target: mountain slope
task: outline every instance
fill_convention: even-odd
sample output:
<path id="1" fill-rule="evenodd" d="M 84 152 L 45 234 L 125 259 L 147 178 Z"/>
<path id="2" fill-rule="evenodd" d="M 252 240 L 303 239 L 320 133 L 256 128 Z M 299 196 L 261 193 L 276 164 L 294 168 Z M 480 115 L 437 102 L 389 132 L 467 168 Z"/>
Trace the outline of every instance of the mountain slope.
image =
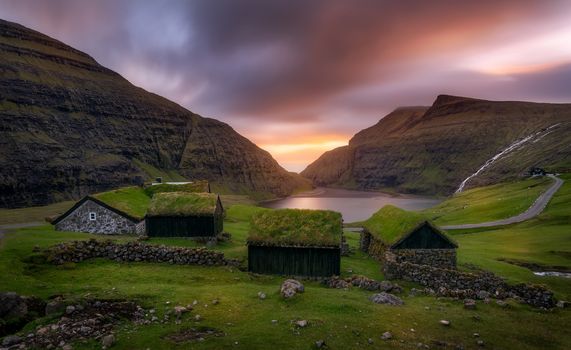
<path id="1" fill-rule="evenodd" d="M 306 181 L 284 170 L 270 155 L 236 132 L 228 125 L 213 119 L 203 118 L 166 99 L 134 86 L 118 74 L 100 65 L 90 56 L 42 34 L 14 23 L 0 20 L 0 162 L 0 208 L 44 204 L 129 184 L 137 184 L 150 177 L 149 169 L 161 171 L 190 179 L 209 179 L 216 187 L 229 191 L 270 196 L 285 196 Z"/>
<path id="2" fill-rule="evenodd" d="M 300 173 L 318 186 L 334 186 L 372 190 L 391 189 L 406 193 L 429 194 L 449 194 L 455 191 L 465 178 L 474 173 L 498 153 L 519 141 L 510 152 L 506 152 L 466 183 L 466 188 L 493 183 L 523 174 L 532 166 L 546 167 L 552 170 L 571 170 L 571 104 L 555 104 L 520 102 L 498 102 L 451 96 L 440 95 L 431 107 L 415 107 L 399 108 L 382 119 L 375 125 L 358 133 L 350 140 L 349 145 L 327 152 Z"/>

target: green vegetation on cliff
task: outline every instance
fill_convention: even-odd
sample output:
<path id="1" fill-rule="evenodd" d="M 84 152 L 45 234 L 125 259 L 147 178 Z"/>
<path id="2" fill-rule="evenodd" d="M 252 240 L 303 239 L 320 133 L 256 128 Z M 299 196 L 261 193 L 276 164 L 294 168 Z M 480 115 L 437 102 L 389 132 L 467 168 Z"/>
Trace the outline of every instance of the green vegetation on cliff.
<path id="1" fill-rule="evenodd" d="M 205 179 L 225 189 L 225 193 L 254 194 L 265 198 L 286 196 L 307 185 L 307 181 L 286 171 L 266 152 L 239 134 L 227 124 L 195 114 L 173 102 L 134 86 L 118 74 L 100 65 L 90 56 L 47 36 L 14 23 L 0 20 L 0 115 L 3 127 L 0 131 L 0 207 L 18 207 L 49 204 L 115 188 L 140 184 L 157 176 L 175 180 Z"/>
<path id="2" fill-rule="evenodd" d="M 439 96 L 431 107 L 415 107 L 399 108 L 383 118 L 375 125 L 358 133 L 350 140 L 349 145 L 327 152 L 300 173 L 318 186 L 331 186 L 371 190 L 392 190 L 405 193 L 449 195 L 455 191 L 463 180 L 475 172 L 494 156 L 515 142 L 532 136 L 528 141 L 517 147 L 507 156 L 501 157 L 469 182 L 467 188 L 496 183 L 521 177 L 530 167 L 539 166 L 551 171 L 568 171 L 571 167 L 571 104 L 560 104 L 490 101 L 450 96 Z"/>

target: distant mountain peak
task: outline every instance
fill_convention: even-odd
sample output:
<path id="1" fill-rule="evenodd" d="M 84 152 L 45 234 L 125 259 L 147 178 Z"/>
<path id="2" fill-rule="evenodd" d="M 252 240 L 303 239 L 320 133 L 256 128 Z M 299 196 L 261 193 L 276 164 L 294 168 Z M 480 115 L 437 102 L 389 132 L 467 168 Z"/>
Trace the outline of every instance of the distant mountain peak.
<path id="1" fill-rule="evenodd" d="M 378 123 L 355 134 L 348 145 L 325 153 L 300 173 L 318 186 L 331 186 L 369 190 L 396 190 L 400 192 L 431 195 L 452 193 L 464 179 L 472 174 L 493 156 L 515 142 L 554 125 L 560 125 L 533 142 L 529 142 L 495 163 L 470 181 L 472 187 L 513 178 L 526 173 L 529 168 L 537 166 L 554 171 L 569 171 L 571 167 L 571 104 L 555 104 L 509 101 L 492 101 L 448 95 L 439 95 L 431 107 L 398 108 L 381 119 Z"/>

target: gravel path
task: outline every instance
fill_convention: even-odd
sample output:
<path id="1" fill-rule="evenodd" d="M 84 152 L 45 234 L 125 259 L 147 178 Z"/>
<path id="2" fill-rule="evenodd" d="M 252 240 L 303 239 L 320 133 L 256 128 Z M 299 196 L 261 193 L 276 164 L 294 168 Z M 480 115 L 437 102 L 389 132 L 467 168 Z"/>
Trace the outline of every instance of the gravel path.
<path id="1" fill-rule="evenodd" d="M 547 175 L 556 181 L 551 187 L 539 196 L 533 204 L 524 212 L 518 215 L 508 218 L 500 220 L 475 224 L 466 224 L 443 226 L 441 228 L 448 230 L 464 229 L 499 226 L 517 223 L 528 220 L 540 214 L 545 208 L 555 193 L 557 192 L 564 182 L 563 180 L 553 175 Z"/>

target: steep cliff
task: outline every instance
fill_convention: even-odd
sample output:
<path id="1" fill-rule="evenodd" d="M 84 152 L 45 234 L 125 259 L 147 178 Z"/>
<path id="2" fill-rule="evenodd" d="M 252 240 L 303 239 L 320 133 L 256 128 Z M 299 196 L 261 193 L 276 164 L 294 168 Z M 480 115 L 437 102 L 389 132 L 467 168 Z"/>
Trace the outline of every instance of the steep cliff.
<path id="1" fill-rule="evenodd" d="M 319 185 L 374 190 L 384 190 L 389 189 L 407 193 L 426 194 L 449 194 L 455 191 L 466 178 L 473 174 L 491 159 L 513 144 L 513 149 L 501 155 L 466 183 L 466 188 L 492 183 L 522 175 L 532 166 L 543 167 L 554 171 L 571 170 L 571 104 L 555 104 L 520 102 L 498 102 L 443 95 L 438 97 L 431 107 L 415 107 L 399 108 L 382 119 L 375 125 L 358 133 L 350 140 L 349 145 L 327 152 L 305 169 L 301 174 Z"/>
<path id="2" fill-rule="evenodd" d="M 100 65 L 90 56 L 47 36 L 14 23 L 0 20 L 0 199 L 0 207 L 12 207 L 44 204 L 125 185 L 140 183 L 156 172 L 163 172 L 190 179 L 209 179 L 219 189 L 262 196 L 285 196 L 307 182 L 300 177 L 287 172 L 265 151 L 237 133 L 228 125 L 213 119 L 203 118 L 166 99 L 134 86 L 118 74 Z"/>

